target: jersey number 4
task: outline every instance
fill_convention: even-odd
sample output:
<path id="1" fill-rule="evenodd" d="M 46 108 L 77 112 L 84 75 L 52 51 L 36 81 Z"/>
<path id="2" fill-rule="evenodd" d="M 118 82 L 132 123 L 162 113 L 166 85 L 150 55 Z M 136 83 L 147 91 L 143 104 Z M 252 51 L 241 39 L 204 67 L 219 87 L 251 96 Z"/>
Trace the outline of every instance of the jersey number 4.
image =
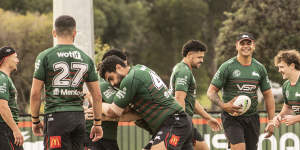
<path id="1" fill-rule="evenodd" d="M 151 71 L 150 70 L 150 75 L 152 79 L 152 81 L 155 87 L 159 90 L 163 87 L 167 87 L 166 86 L 162 80 L 155 72 Z"/>
<path id="2" fill-rule="evenodd" d="M 70 75 L 70 73 L 74 73 L 70 71 L 70 66 L 65 62 L 61 61 L 54 64 L 53 63 L 53 67 L 54 71 L 61 71 L 53 78 L 52 82 L 52 86 L 57 87 L 77 87 L 80 83 L 81 82 L 83 77 L 88 70 L 88 64 L 76 62 L 72 62 L 71 64 L 71 68 L 72 70 L 76 70 L 75 74 L 72 78 Z"/>

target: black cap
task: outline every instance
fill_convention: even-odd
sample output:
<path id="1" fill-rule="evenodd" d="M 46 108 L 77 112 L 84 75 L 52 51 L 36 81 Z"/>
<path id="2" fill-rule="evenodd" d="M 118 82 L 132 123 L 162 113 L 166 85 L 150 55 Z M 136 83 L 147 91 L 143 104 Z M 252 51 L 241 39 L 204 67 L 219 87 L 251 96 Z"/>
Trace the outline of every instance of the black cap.
<path id="1" fill-rule="evenodd" d="M 4 58 L 11 55 L 15 53 L 15 50 L 11 47 L 4 47 L 0 48 L 0 65 L 2 63 L 3 59 Z"/>
<path id="2" fill-rule="evenodd" d="M 245 39 L 254 40 L 255 40 L 254 36 L 250 33 L 244 32 L 245 33 L 240 33 L 238 36 L 237 41 L 240 41 Z"/>

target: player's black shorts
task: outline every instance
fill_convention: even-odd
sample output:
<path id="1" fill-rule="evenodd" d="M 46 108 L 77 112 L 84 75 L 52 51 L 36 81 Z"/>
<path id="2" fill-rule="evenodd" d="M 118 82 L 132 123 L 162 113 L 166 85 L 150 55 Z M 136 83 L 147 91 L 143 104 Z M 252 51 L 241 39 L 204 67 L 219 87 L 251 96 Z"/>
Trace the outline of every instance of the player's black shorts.
<path id="1" fill-rule="evenodd" d="M 44 119 L 44 146 L 45 150 L 53 150 L 57 149 L 72 150 L 83 150 L 84 141 L 85 133 L 85 124 L 84 113 L 82 112 L 57 112 L 55 113 L 51 113 L 46 115 Z"/>
<path id="2" fill-rule="evenodd" d="M 105 139 L 103 138 L 98 141 L 94 142 L 93 141 L 92 150 L 119 150 L 119 148 L 116 140 Z"/>
<path id="3" fill-rule="evenodd" d="M 8 125 L 4 123 L 0 123 L 0 149 L 3 150 L 23 150 L 23 147 L 22 146 L 18 146 L 13 143 L 15 142 L 12 130 L 7 126 Z"/>
<path id="4" fill-rule="evenodd" d="M 260 128 L 259 115 L 257 114 L 250 116 L 244 117 L 240 116 L 234 117 L 225 112 L 221 113 L 221 117 L 225 133 L 225 134 L 227 138 L 231 144 L 245 143 L 246 145 L 246 149 L 249 150 L 257 150 L 257 146 L 259 135 Z"/>
<path id="5" fill-rule="evenodd" d="M 203 142 L 204 140 L 203 136 L 201 135 L 197 128 L 193 127 L 193 140 L 192 138 L 193 142 L 193 145 L 197 144 L 196 143 L 196 141 Z"/>
<path id="6" fill-rule="evenodd" d="M 184 112 L 179 112 L 181 113 L 176 113 L 169 116 L 163 123 L 160 127 L 159 131 L 157 132 L 146 146 L 145 149 L 149 148 L 164 141 L 164 144 L 168 150 L 182 150 L 180 149 L 189 150 L 193 150 L 192 137 L 192 129 L 193 129 L 192 125 L 192 121 L 190 117 Z"/>

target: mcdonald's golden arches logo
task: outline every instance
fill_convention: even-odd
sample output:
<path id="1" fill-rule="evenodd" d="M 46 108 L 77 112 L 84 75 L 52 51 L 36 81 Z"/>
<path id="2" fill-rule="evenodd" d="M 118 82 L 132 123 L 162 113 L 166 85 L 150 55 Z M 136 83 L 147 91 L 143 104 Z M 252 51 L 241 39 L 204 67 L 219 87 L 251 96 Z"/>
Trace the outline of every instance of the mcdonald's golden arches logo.
<path id="1" fill-rule="evenodd" d="M 61 148 L 61 136 L 50 136 L 50 148 Z"/>

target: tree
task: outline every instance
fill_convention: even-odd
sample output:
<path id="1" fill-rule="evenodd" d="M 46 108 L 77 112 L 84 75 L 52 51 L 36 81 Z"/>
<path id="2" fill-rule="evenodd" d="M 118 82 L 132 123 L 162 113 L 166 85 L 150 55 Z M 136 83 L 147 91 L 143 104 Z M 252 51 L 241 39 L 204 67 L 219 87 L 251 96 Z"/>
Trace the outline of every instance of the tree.
<path id="1" fill-rule="evenodd" d="M 0 8 L 5 9 L 3 10 L 8 10 L 17 12 L 22 14 L 26 14 L 26 12 L 30 12 L 47 13 L 52 12 L 53 8 L 53 0 L 1 0 L 0 3 Z"/>
<path id="2" fill-rule="evenodd" d="M 4 11 L 0 8 L 0 46 L 8 45 L 16 49 L 18 56 L 20 60 L 17 71 L 12 74 L 12 78 L 14 82 L 18 92 L 18 102 L 21 112 L 24 113 L 29 103 L 29 97 L 34 66 L 35 58 L 39 52 L 49 47 L 51 47 L 53 42 L 51 33 L 52 27 L 52 15 L 48 14 L 47 15 L 43 15 L 28 13 L 26 15 L 22 15 L 8 11 Z"/>
<path id="3" fill-rule="evenodd" d="M 219 64 L 224 61 L 236 55 L 235 44 L 236 36 L 241 32 L 251 32 L 256 38 L 256 49 L 254 55 L 254 57 L 264 64 L 269 74 L 270 79 L 277 82 L 281 82 L 282 80 L 280 75 L 274 66 L 273 59 L 279 50 L 286 49 L 300 49 L 300 12 L 299 6 L 300 4 L 300 0 L 289 1 L 281 0 L 263 0 L 259 1 L 245 0 L 242 4 L 240 0 L 236 0 L 233 5 L 233 12 L 226 12 L 227 19 L 223 22 L 223 26 L 220 31 L 217 41 L 216 49 L 218 53 L 218 60 Z"/>

